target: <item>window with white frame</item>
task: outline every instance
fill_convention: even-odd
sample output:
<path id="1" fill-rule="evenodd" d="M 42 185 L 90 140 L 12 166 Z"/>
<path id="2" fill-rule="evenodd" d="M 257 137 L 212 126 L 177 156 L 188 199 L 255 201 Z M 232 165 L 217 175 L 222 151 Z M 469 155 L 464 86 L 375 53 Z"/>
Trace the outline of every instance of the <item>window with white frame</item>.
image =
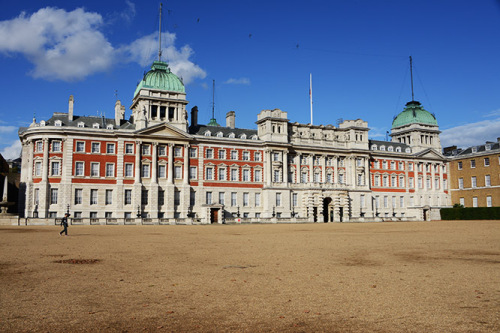
<path id="1" fill-rule="evenodd" d="M 490 160 L 487 156 L 485 159 L 484 157 L 484 166 L 486 166 L 486 167 L 490 165 Z"/>
<path id="2" fill-rule="evenodd" d="M 133 154 L 134 152 L 134 144 L 132 143 L 126 143 L 125 146 L 125 153 L 128 154 Z"/>
<path id="3" fill-rule="evenodd" d="M 52 141 L 52 152 L 61 152 L 61 141 Z"/>
<path id="4" fill-rule="evenodd" d="M 125 194 L 124 197 L 124 204 L 127 205 L 131 204 L 132 202 L 132 190 L 128 189 L 126 189 L 124 193 Z"/>
<path id="5" fill-rule="evenodd" d="M 244 192 L 243 195 L 243 206 L 249 206 L 249 194 L 248 192 Z"/>
<path id="6" fill-rule="evenodd" d="M 182 155 L 182 147 L 178 146 L 175 146 L 174 149 L 174 157 L 181 157 Z"/>
<path id="7" fill-rule="evenodd" d="M 166 165 L 162 164 L 161 164 L 159 165 L 158 166 L 158 178 L 165 178 L 166 176 Z"/>
<path id="8" fill-rule="evenodd" d="M 400 200 L 399 205 L 402 209 L 404 206 L 404 196 L 400 196 Z"/>
<path id="9" fill-rule="evenodd" d="M 490 175 L 485 175 L 485 186 L 489 187 L 490 185 L 491 187 L 491 180 Z"/>
<path id="10" fill-rule="evenodd" d="M 34 174 L 36 177 L 40 177 L 42 173 L 42 162 L 40 161 L 36 161 L 34 165 Z"/>
<path id="11" fill-rule="evenodd" d="M 397 187 L 397 180 L 396 176 L 392 176 L 391 179 L 391 187 Z"/>
<path id="12" fill-rule="evenodd" d="M 363 178 L 364 178 L 362 174 L 357 174 L 357 184 L 358 186 L 362 186 L 363 184 Z"/>
<path id="13" fill-rule="evenodd" d="M 405 181 L 404 176 L 400 176 L 399 179 L 399 187 L 405 187 Z"/>
<path id="14" fill-rule="evenodd" d="M 447 183 L 447 179 L 443 179 L 443 189 L 446 190 L 448 189 Z"/>
<path id="15" fill-rule="evenodd" d="M 74 203 L 75 205 L 82 204 L 83 200 L 83 189 L 75 189 L 74 199 Z"/>
<path id="16" fill-rule="evenodd" d="M 195 148 L 190 148 L 189 150 L 189 154 L 190 158 L 196 158 L 197 156 L 197 149 Z"/>
<path id="17" fill-rule="evenodd" d="M 332 183 L 333 181 L 333 177 L 332 173 L 327 173 L 326 177 L 327 183 Z"/>
<path id="18" fill-rule="evenodd" d="M 410 196 L 409 201 L 409 206 L 412 207 L 414 206 L 414 196 Z"/>
<path id="19" fill-rule="evenodd" d="M 106 166 L 106 177 L 114 177 L 114 164 L 110 163 L 107 163 Z"/>
<path id="20" fill-rule="evenodd" d="M 250 170 L 248 169 L 243 169 L 242 178 L 243 176 L 243 181 L 247 182 L 250 181 Z"/>
<path id="21" fill-rule="evenodd" d="M 486 206 L 488 207 L 492 207 L 492 196 L 487 196 L 486 199 Z"/>
<path id="22" fill-rule="evenodd" d="M 380 177 L 379 175 L 375 175 L 374 178 L 374 186 L 375 186 L 379 187 L 380 185 Z"/>
<path id="23" fill-rule="evenodd" d="M 100 171 L 99 173 L 100 166 L 98 162 L 91 162 L 91 177 L 99 177 L 100 175 Z"/>
<path id="24" fill-rule="evenodd" d="M 471 160 L 470 163 L 471 168 L 475 168 L 476 166 L 475 160 Z"/>
<path id="25" fill-rule="evenodd" d="M 92 127 L 94 128 L 98 128 L 96 129 L 100 128 L 100 127 L 99 123 L 93 123 Z"/>
<path id="26" fill-rule="evenodd" d="M 158 145 L 158 149 L 157 147 L 158 152 L 158 156 L 166 156 L 166 146 L 164 145 Z"/>
<path id="27" fill-rule="evenodd" d="M 105 194 L 105 205 L 111 205 L 112 203 L 113 190 L 109 189 L 106 189 Z"/>
<path id="28" fill-rule="evenodd" d="M 260 206 L 261 204 L 261 193 L 255 193 L 255 206 Z"/>
<path id="29" fill-rule="evenodd" d="M 213 157 L 213 149 L 206 149 L 206 158 L 208 159 L 212 159 Z"/>
<path id="30" fill-rule="evenodd" d="M 237 193 L 235 192 L 231 192 L 231 206 L 233 206 L 233 207 L 237 205 Z"/>
<path id="31" fill-rule="evenodd" d="M 189 169 L 189 179 L 196 179 L 197 177 L 197 167 L 195 166 L 190 166 Z"/>
<path id="32" fill-rule="evenodd" d="M 225 192 L 219 192 L 219 204 L 224 205 L 225 203 Z"/>
<path id="33" fill-rule="evenodd" d="M 150 178 L 150 164 L 142 164 L 141 167 L 141 177 L 144 178 Z"/>
<path id="34" fill-rule="evenodd" d="M 174 166 L 174 175 L 175 179 L 181 179 L 182 177 L 182 166 L 178 165 Z"/>
<path id="35" fill-rule="evenodd" d="M 109 154 L 115 154 L 115 144 L 113 143 L 107 143 L 106 146 L 106 153 Z"/>
<path id="36" fill-rule="evenodd" d="M 35 146 L 35 151 L 38 152 L 42 152 L 43 150 L 43 143 L 40 139 L 40 141 L 36 141 Z"/>
<path id="37" fill-rule="evenodd" d="M 419 189 L 423 188 L 423 181 L 422 177 L 419 177 L 418 180 L 418 188 L 421 188 Z"/>
<path id="38" fill-rule="evenodd" d="M 216 135 L 218 137 L 223 137 L 223 133 L 221 132 L 217 132 Z"/>
<path id="39" fill-rule="evenodd" d="M 57 204 L 58 202 L 58 189 L 56 188 L 52 188 L 50 191 L 50 204 Z"/>
<path id="40" fill-rule="evenodd" d="M 478 198 L 477 197 L 473 197 L 473 207 L 478 207 Z"/>
<path id="41" fill-rule="evenodd" d="M 472 176 L 471 179 L 471 187 L 475 188 L 477 185 L 477 181 L 476 176 Z"/>
<path id="42" fill-rule="evenodd" d="M 254 160 L 257 161 L 261 161 L 261 153 L 259 152 L 255 152 L 254 155 Z"/>
<path id="43" fill-rule="evenodd" d="M 209 180 L 213 180 L 213 174 L 214 168 L 212 167 L 206 167 L 205 172 L 205 179 Z"/>
<path id="44" fill-rule="evenodd" d="M 84 128 L 85 126 L 84 122 L 78 122 L 77 125 L 78 128 Z"/>
<path id="45" fill-rule="evenodd" d="M 190 191 L 190 206 L 195 206 L 196 202 L 196 192 L 194 191 Z"/>
<path id="46" fill-rule="evenodd" d="M 431 189 L 431 179 L 432 178 L 428 177 L 426 179 L 426 187 L 427 189 Z"/>
<path id="47" fill-rule="evenodd" d="M 462 170 L 463 166 L 462 161 L 458 161 L 457 164 L 457 166 L 458 170 Z"/>
<path id="48" fill-rule="evenodd" d="M 90 205 L 96 205 L 98 202 L 98 190 L 96 189 L 91 189 L 90 192 Z"/>
<path id="49" fill-rule="evenodd" d="M 60 174 L 60 162 L 58 161 L 52 161 L 51 164 L 51 176 L 59 176 Z"/>
<path id="50" fill-rule="evenodd" d="M 141 154 L 144 155 L 150 155 L 150 145 L 146 144 L 142 145 L 141 146 Z"/>
<path id="51" fill-rule="evenodd" d="M 408 165 L 409 169 L 409 171 L 413 171 L 413 163 L 409 163 Z"/>
<path id="52" fill-rule="evenodd" d="M 221 180 L 226 180 L 226 168 L 220 167 L 218 169 L 218 179 Z"/>
<path id="53" fill-rule="evenodd" d="M 387 161 L 384 160 L 382 163 L 383 165 L 383 169 L 387 169 L 388 164 Z"/>
<path id="54" fill-rule="evenodd" d="M 276 206 L 279 207 L 281 206 L 282 202 L 281 197 L 281 193 L 279 192 L 277 193 L 276 194 Z"/>
<path id="55" fill-rule="evenodd" d="M 314 182 L 316 183 L 320 183 L 321 181 L 321 174 L 319 172 L 315 172 L 314 175 Z"/>
<path id="56" fill-rule="evenodd" d="M 131 163 L 126 163 L 125 166 L 125 177 L 133 177 L 133 164 Z"/>
<path id="57" fill-rule="evenodd" d="M 460 199 L 459 197 L 459 201 L 460 205 L 463 205 L 461 206 L 465 207 L 465 200 L 462 196 Z"/>
<path id="58" fill-rule="evenodd" d="M 258 169 L 254 171 L 254 181 L 257 182 L 261 182 L 262 180 L 262 171 L 259 169 Z"/>
<path id="59" fill-rule="evenodd" d="M 242 154 L 242 159 L 245 161 L 249 161 L 250 159 L 250 153 L 248 151 L 244 151 Z"/>
<path id="60" fill-rule="evenodd" d="M 383 202 L 384 208 L 388 208 L 388 196 L 384 196 L 383 198 Z"/>
<path id="61" fill-rule="evenodd" d="M 238 179 L 238 170 L 236 169 L 231 169 L 230 172 L 230 177 L 231 181 L 237 181 Z"/>
<path id="62" fill-rule="evenodd" d="M 339 182 L 340 184 L 344 184 L 344 174 L 340 173 L 342 174 L 339 174 Z"/>
<path id="63" fill-rule="evenodd" d="M 388 187 L 388 176 L 386 175 L 385 174 L 382 178 L 383 183 L 382 186 L 384 187 Z"/>
<path id="64" fill-rule="evenodd" d="M 439 187 L 440 183 L 440 179 L 439 178 L 435 178 L 435 182 L 434 187 L 435 189 L 439 189 L 440 185 Z"/>
<path id="65" fill-rule="evenodd" d="M 84 162 L 75 162 L 75 176 L 84 176 Z"/>
<path id="66" fill-rule="evenodd" d="M 463 189 L 464 187 L 464 185 L 463 178 L 459 178 L 458 181 L 458 187 L 459 189 Z"/>
<path id="67" fill-rule="evenodd" d="M 238 152 L 236 150 L 232 150 L 234 151 L 231 151 L 231 159 L 233 160 L 237 160 L 238 156 L 237 158 Z"/>
<path id="68" fill-rule="evenodd" d="M 278 182 L 282 181 L 280 179 L 280 170 L 273 170 L 273 182 Z"/>
<path id="69" fill-rule="evenodd" d="M 208 205 L 212 204 L 212 192 L 208 191 L 207 193 L 206 191 L 206 204 Z"/>
<path id="70" fill-rule="evenodd" d="M 85 142 L 79 141 L 78 142 L 77 140 L 76 145 L 75 151 L 78 152 L 84 152 L 85 150 Z"/>
<path id="71" fill-rule="evenodd" d="M 395 208 L 396 206 L 396 196 L 392 196 L 391 201 L 392 207 Z"/>
<path id="72" fill-rule="evenodd" d="M 94 153 L 99 153 L 100 151 L 100 143 L 98 142 L 92 142 L 91 145 L 91 152 Z"/>
<path id="73" fill-rule="evenodd" d="M 225 150 L 221 149 L 219 149 L 218 152 L 218 158 L 222 160 L 223 159 L 225 159 Z"/>
<path id="74" fill-rule="evenodd" d="M 394 170 L 396 169 L 396 165 L 394 161 L 391 161 L 390 164 L 391 169 Z"/>
<path id="75" fill-rule="evenodd" d="M 301 174 L 301 183 L 307 183 L 308 178 L 308 174 L 307 171 L 303 171 Z"/>

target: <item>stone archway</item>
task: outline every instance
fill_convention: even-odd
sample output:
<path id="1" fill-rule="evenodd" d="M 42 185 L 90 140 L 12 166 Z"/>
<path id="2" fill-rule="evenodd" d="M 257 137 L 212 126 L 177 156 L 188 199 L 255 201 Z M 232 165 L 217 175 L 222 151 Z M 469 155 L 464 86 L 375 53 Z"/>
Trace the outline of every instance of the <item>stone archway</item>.
<path id="1" fill-rule="evenodd" d="M 331 197 L 327 197 L 323 199 L 323 222 L 327 223 L 328 222 L 333 222 L 334 216 L 333 201 Z"/>

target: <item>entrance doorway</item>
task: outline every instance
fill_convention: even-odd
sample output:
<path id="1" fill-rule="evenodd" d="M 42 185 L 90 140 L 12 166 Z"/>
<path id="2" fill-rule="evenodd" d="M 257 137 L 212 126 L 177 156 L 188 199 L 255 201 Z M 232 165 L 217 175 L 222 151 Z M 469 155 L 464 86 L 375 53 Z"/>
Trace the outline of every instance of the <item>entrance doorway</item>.
<path id="1" fill-rule="evenodd" d="M 218 223 L 218 219 L 219 209 L 217 208 L 211 208 L 210 211 L 210 223 Z"/>
<path id="2" fill-rule="evenodd" d="M 318 208 L 317 207 L 313 207 L 313 220 L 314 222 L 318 222 L 317 217 L 318 212 Z"/>
<path id="3" fill-rule="evenodd" d="M 323 222 L 333 222 L 333 209 L 332 202 L 333 200 L 329 197 L 328 197 L 323 200 Z"/>
<path id="4" fill-rule="evenodd" d="M 343 207 L 339 207 L 339 218 L 340 222 L 343 222 Z"/>
<path id="5" fill-rule="evenodd" d="M 426 221 L 428 220 L 428 209 L 423 209 L 423 220 Z"/>

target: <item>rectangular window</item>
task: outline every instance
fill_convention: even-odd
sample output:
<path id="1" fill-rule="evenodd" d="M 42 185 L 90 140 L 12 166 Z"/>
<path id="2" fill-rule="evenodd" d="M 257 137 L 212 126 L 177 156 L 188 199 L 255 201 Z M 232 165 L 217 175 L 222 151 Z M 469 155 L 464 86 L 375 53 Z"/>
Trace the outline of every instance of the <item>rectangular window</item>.
<path id="1" fill-rule="evenodd" d="M 206 204 L 208 205 L 212 204 L 212 192 L 206 192 Z"/>
<path id="2" fill-rule="evenodd" d="M 99 177 L 99 163 L 92 162 L 91 165 L 91 177 Z"/>
<path id="3" fill-rule="evenodd" d="M 462 170 L 463 166 L 462 161 L 458 161 L 457 165 L 458 169 L 458 170 Z"/>
<path id="4" fill-rule="evenodd" d="M 261 204 L 261 193 L 255 193 L 255 206 L 260 206 Z"/>
<path id="5" fill-rule="evenodd" d="M 461 206 L 462 205 L 464 208 L 465 206 L 465 200 L 462 196 L 459 200 Z"/>
<path id="6" fill-rule="evenodd" d="M 404 178 L 405 177 L 401 176 L 399 178 L 399 187 L 405 187 L 405 183 Z"/>
<path id="7" fill-rule="evenodd" d="M 148 164 L 142 164 L 141 167 L 141 177 L 145 178 L 149 178 L 150 176 L 150 165 Z"/>
<path id="8" fill-rule="evenodd" d="M 159 190 L 158 193 L 158 204 L 160 205 L 164 205 L 165 201 L 165 191 L 163 190 Z"/>
<path id="9" fill-rule="evenodd" d="M 243 171 L 243 181 L 247 182 L 250 181 L 250 171 L 251 170 L 245 169 Z"/>
<path id="10" fill-rule="evenodd" d="M 261 161 L 261 153 L 259 152 L 255 152 L 254 155 L 254 160 L 257 161 Z"/>
<path id="11" fill-rule="evenodd" d="M 392 196 L 391 201 L 392 207 L 395 208 L 396 206 L 396 196 Z"/>
<path id="12" fill-rule="evenodd" d="M 211 159 L 213 158 L 213 149 L 206 149 L 206 158 Z"/>
<path id="13" fill-rule="evenodd" d="M 245 206 L 245 207 L 249 205 L 249 194 L 248 192 L 244 192 L 243 195 L 243 206 Z"/>
<path id="14" fill-rule="evenodd" d="M 225 159 L 225 150 L 221 149 L 219 149 L 218 152 L 218 158 L 221 159 Z"/>
<path id="15" fill-rule="evenodd" d="M 393 170 L 397 169 L 395 167 L 395 162 L 393 161 L 391 161 L 390 164 L 392 170 Z"/>
<path id="16" fill-rule="evenodd" d="M 388 166 L 387 162 L 388 161 L 383 161 L 383 169 L 387 169 L 387 164 Z"/>
<path id="17" fill-rule="evenodd" d="M 399 204 L 402 209 L 404 206 L 404 197 L 402 196 L 400 196 L 400 203 Z"/>
<path id="18" fill-rule="evenodd" d="M 195 206 L 196 202 L 196 192 L 194 191 L 190 191 L 190 206 Z"/>
<path id="19" fill-rule="evenodd" d="M 360 196 L 360 208 L 364 208 L 365 206 L 365 196 L 366 195 L 362 194 Z"/>
<path id="20" fill-rule="evenodd" d="M 174 204 L 175 206 L 179 206 L 180 204 L 180 191 L 176 190 L 174 192 Z"/>
<path id="21" fill-rule="evenodd" d="M 397 187 L 397 181 L 395 176 L 391 177 L 391 187 Z"/>
<path id="22" fill-rule="evenodd" d="M 376 175 L 375 174 L 374 181 L 374 186 L 375 186 L 379 187 L 380 185 L 380 176 Z"/>
<path id="23" fill-rule="evenodd" d="M 440 180 L 439 178 L 435 178 L 435 182 L 434 187 L 435 189 L 439 189 L 440 188 L 439 184 L 440 186 L 439 182 L 440 184 Z"/>
<path id="24" fill-rule="evenodd" d="M 344 183 L 344 174 L 339 174 L 339 183 L 342 184 Z"/>
<path id="25" fill-rule="evenodd" d="M 414 178 L 410 177 L 409 180 L 409 188 L 414 188 Z"/>
<path id="26" fill-rule="evenodd" d="M 421 188 L 419 189 L 423 188 L 423 180 L 420 176 L 418 179 L 418 188 Z"/>
<path id="27" fill-rule="evenodd" d="M 464 185 L 463 178 L 459 178 L 458 181 L 458 185 L 459 189 L 463 189 L 464 187 Z"/>
<path id="28" fill-rule="evenodd" d="M 113 190 L 107 189 L 106 188 L 105 197 L 105 203 L 106 205 L 110 205 L 112 204 L 112 200 Z"/>
<path id="29" fill-rule="evenodd" d="M 276 193 L 276 206 L 279 207 L 281 206 L 281 193 Z"/>
<path id="30" fill-rule="evenodd" d="M 60 162 L 51 162 L 51 176 L 59 176 L 60 174 Z"/>
<path id="31" fill-rule="evenodd" d="M 476 176 L 472 176 L 471 179 L 471 187 L 474 188 L 478 185 L 477 184 Z"/>
<path id="32" fill-rule="evenodd" d="M 218 197 L 219 195 L 218 199 L 219 203 L 220 204 L 224 205 L 225 201 L 225 192 L 219 192 Z"/>
<path id="33" fill-rule="evenodd" d="M 79 141 L 77 141 L 76 144 L 76 151 L 77 153 L 81 153 L 85 152 L 85 142 Z"/>
<path id="34" fill-rule="evenodd" d="M 131 143 L 126 143 L 125 146 L 125 153 L 128 154 L 133 154 L 134 150 L 134 145 Z"/>
<path id="35" fill-rule="evenodd" d="M 492 207 L 492 198 L 491 196 L 487 196 L 486 199 L 486 206 L 488 207 Z"/>
<path id="36" fill-rule="evenodd" d="M 219 167 L 218 172 L 218 179 L 221 180 L 225 180 L 226 178 L 226 169 L 224 168 Z"/>
<path id="37" fill-rule="evenodd" d="M 190 166 L 189 169 L 189 179 L 196 179 L 197 177 L 197 167 L 193 166 Z"/>
<path id="38" fill-rule="evenodd" d="M 58 202 L 58 189 L 56 188 L 50 190 L 50 204 L 57 204 Z"/>
<path id="39" fill-rule="evenodd" d="M 357 177 L 357 182 L 358 186 L 362 186 L 363 184 L 363 176 L 362 174 L 358 174 Z"/>
<path id="40" fill-rule="evenodd" d="M 61 142 L 59 141 L 53 141 L 52 144 L 52 151 L 55 152 L 60 152 L 61 150 Z"/>
<path id="41" fill-rule="evenodd" d="M 181 179 L 182 177 L 182 167 L 180 166 L 174 166 L 174 175 L 175 179 Z"/>
<path id="42" fill-rule="evenodd" d="M 231 192 L 231 206 L 233 206 L 233 207 L 237 205 L 237 193 L 235 192 Z"/>
<path id="43" fill-rule="evenodd" d="M 105 218 L 109 219 L 112 218 L 112 212 L 105 212 Z"/>
<path id="44" fill-rule="evenodd" d="M 478 201 L 477 197 L 473 197 L 473 207 L 478 207 Z"/>
<path id="45" fill-rule="evenodd" d="M 190 158 L 196 158 L 197 156 L 197 149 L 195 148 L 190 148 L 189 150 L 189 154 Z"/>
<path id="46" fill-rule="evenodd" d="M 150 145 L 142 145 L 141 148 L 142 155 L 150 155 Z"/>
<path id="47" fill-rule="evenodd" d="M 106 177 L 114 177 L 114 164 L 108 163 L 106 165 Z"/>
<path id="48" fill-rule="evenodd" d="M 426 187 L 427 189 L 431 189 L 431 180 L 430 178 L 426 178 Z"/>
<path id="49" fill-rule="evenodd" d="M 76 162 L 75 165 L 75 176 L 84 176 L 84 162 Z"/>
<path id="50" fill-rule="evenodd" d="M 274 170 L 273 173 L 273 182 L 280 182 L 280 171 L 278 170 Z"/>
<path id="51" fill-rule="evenodd" d="M 161 156 L 166 156 L 166 146 L 164 145 L 159 145 L 158 148 L 158 155 Z"/>
<path id="52" fill-rule="evenodd" d="M 388 196 L 384 196 L 383 199 L 384 208 L 388 208 Z"/>
<path id="53" fill-rule="evenodd" d="M 274 154 L 273 152 L 273 161 L 279 161 L 279 153 L 275 152 Z"/>
<path id="54" fill-rule="evenodd" d="M 409 166 L 409 171 L 413 171 L 413 163 L 409 163 L 408 168 Z"/>
<path id="55" fill-rule="evenodd" d="M 206 170 L 206 177 L 204 177 L 208 180 L 213 180 L 213 168 L 211 167 L 207 167 Z"/>
<path id="56" fill-rule="evenodd" d="M 115 144 L 113 143 L 107 143 L 106 146 L 106 153 L 109 154 L 115 154 Z"/>
<path id="57" fill-rule="evenodd" d="M 302 172 L 301 175 L 301 182 L 303 183 L 307 183 L 307 179 L 308 177 L 307 172 Z"/>
<path id="58" fill-rule="evenodd" d="M 244 161 L 249 161 L 250 157 L 249 159 L 250 153 L 248 151 L 245 151 L 244 153 L 243 151 L 242 158 Z"/>
<path id="59" fill-rule="evenodd" d="M 412 196 L 410 196 L 409 202 L 409 206 L 412 207 L 414 206 L 414 197 Z"/>
<path id="60" fill-rule="evenodd" d="M 42 152 L 43 150 L 43 143 L 42 141 L 38 141 L 36 142 L 35 151 L 38 152 Z"/>
<path id="61" fill-rule="evenodd" d="M 238 179 L 238 170 L 236 169 L 231 169 L 230 171 L 231 177 L 231 181 L 237 181 Z"/>
<path id="62" fill-rule="evenodd" d="M 82 204 L 83 196 L 83 190 L 81 189 L 75 189 L 75 193 L 74 202 L 75 205 Z"/>
<path id="63" fill-rule="evenodd" d="M 471 166 L 471 168 L 475 168 L 476 167 L 475 160 L 471 160 L 470 162 Z"/>
<path id="64" fill-rule="evenodd" d="M 489 186 L 487 187 L 491 186 L 491 182 L 490 175 L 485 175 L 485 186 Z"/>
<path id="65" fill-rule="evenodd" d="M 38 177 L 40 177 L 42 173 L 42 162 L 35 162 L 34 175 Z"/>
<path id="66" fill-rule="evenodd" d="M 96 189 L 91 189 L 90 192 L 90 205 L 94 205 L 98 203 L 98 190 Z"/>
<path id="67" fill-rule="evenodd" d="M 133 164 L 129 163 L 126 163 L 125 166 L 125 177 L 133 177 Z"/>
<path id="68" fill-rule="evenodd" d="M 447 183 L 447 179 L 443 179 L 443 189 L 446 190 L 448 189 Z"/>
<path id="69" fill-rule="evenodd" d="M 260 170 L 255 170 L 254 175 L 254 181 L 257 182 L 261 182 L 262 180 L 262 171 Z"/>
<path id="70" fill-rule="evenodd" d="M 320 183 L 321 179 L 321 174 L 317 172 L 317 173 L 314 174 L 314 182 L 316 183 Z"/>
<path id="71" fill-rule="evenodd" d="M 148 205 L 148 190 L 143 189 L 141 192 L 141 205 Z"/>
<path id="72" fill-rule="evenodd" d="M 383 179 L 383 183 L 382 185 L 383 187 L 387 187 L 388 185 L 388 176 L 385 176 L 385 175 L 381 178 Z"/>
<path id="73" fill-rule="evenodd" d="M 91 147 L 91 152 L 94 153 L 99 153 L 100 151 L 100 143 L 96 142 L 92 142 Z"/>
<path id="74" fill-rule="evenodd" d="M 403 162 L 399 162 L 399 170 L 404 170 L 404 163 Z"/>
<path id="75" fill-rule="evenodd" d="M 328 173 L 326 177 L 327 177 L 327 181 L 328 183 L 332 183 L 333 182 L 333 178 L 331 173 Z"/>
<path id="76" fill-rule="evenodd" d="M 158 177 L 161 178 L 165 178 L 166 176 L 166 165 L 158 165 Z"/>
<path id="77" fill-rule="evenodd" d="M 237 151 L 231 151 L 231 159 L 233 160 L 237 160 Z"/>
<path id="78" fill-rule="evenodd" d="M 132 190 L 128 189 L 126 189 L 124 195 L 125 193 L 124 198 L 124 204 L 127 205 L 132 204 Z"/>
<path id="79" fill-rule="evenodd" d="M 486 167 L 490 165 L 490 160 L 487 156 L 485 159 L 484 157 L 484 166 L 486 166 Z"/>
<path id="80" fill-rule="evenodd" d="M 174 148 L 174 157 L 181 157 L 182 155 L 182 147 L 176 146 Z"/>

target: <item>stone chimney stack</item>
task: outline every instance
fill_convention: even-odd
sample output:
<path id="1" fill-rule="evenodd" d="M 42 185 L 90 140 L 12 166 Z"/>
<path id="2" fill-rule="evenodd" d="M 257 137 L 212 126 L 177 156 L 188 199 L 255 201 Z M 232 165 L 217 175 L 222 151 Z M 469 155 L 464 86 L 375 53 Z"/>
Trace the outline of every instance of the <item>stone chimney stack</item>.
<path id="1" fill-rule="evenodd" d="M 68 112 L 68 119 L 69 121 L 73 121 L 73 113 L 74 103 L 74 99 L 73 95 L 70 95 L 69 99 Z"/>
<path id="2" fill-rule="evenodd" d="M 226 127 L 233 129 L 235 128 L 235 112 L 233 111 L 229 111 L 226 115 Z"/>
<path id="3" fill-rule="evenodd" d="M 120 126 L 121 124 L 121 120 L 123 120 L 125 115 L 125 106 L 121 104 L 121 100 L 117 100 L 115 104 L 115 124 L 116 126 Z"/>
<path id="4" fill-rule="evenodd" d="M 197 106 L 194 106 L 191 110 L 191 127 L 197 126 L 198 124 L 198 110 Z"/>

